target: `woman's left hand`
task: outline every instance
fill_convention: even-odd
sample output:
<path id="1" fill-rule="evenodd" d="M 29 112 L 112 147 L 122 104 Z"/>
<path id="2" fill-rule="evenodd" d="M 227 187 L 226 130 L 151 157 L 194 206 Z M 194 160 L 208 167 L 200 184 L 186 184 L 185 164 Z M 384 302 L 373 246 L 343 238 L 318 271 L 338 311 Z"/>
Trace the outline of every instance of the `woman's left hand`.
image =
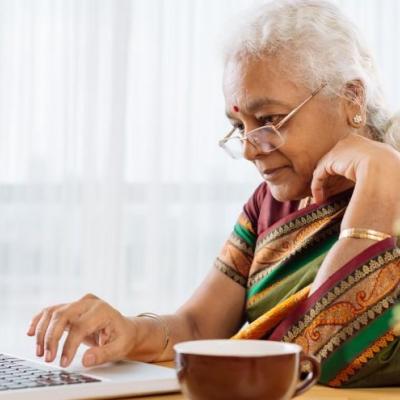
<path id="1" fill-rule="evenodd" d="M 400 194 L 398 190 L 400 179 L 400 153 L 388 145 L 354 134 L 350 134 L 335 145 L 325 156 L 321 158 L 314 172 L 311 189 L 314 198 L 317 203 L 321 203 L 326 199 L 339 192 L 354 186 L 354 190 L 341 224 L 341 229 L 354 228 L 374 229 L 395 236 L 395 221 L 400 218 Z"/>
<path id="2" fill-rule="evenodd" d="M 337 192 L 337 188 L 342 186 L 349 187 L 367 184 L 376 184 L 378 180 L 384 180 L 388 187 L 393 180 L 393 184 L 398 185 L 398 175 L 391 173 L 396 166 L 400 173 L 400 154 L 390 146 L 352 133 L 341 140 L 324 156 L 320 160 L 314 172 L 311 187 L 312 195 L 317 203 L 321 203 L 328 198 Z"/>

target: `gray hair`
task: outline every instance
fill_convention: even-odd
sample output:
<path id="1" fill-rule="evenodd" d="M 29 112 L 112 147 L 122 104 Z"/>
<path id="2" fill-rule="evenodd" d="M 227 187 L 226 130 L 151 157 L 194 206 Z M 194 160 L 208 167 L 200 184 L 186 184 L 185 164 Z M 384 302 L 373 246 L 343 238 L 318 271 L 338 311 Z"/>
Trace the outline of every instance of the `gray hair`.
<path id="1" fill-rule="evenodd" d="M 275 55 L 280 59 L 279 68 L 287 68 L 288 73 L 311 89 L 315 89 L 323 82 L 327 83 L 327 93 L 334 97 L 341 94 L 345 83 L 357 80 L 362 82 L 365 93 L 364 105 L 367 118 L 367 126 L 375 139 L 389 144 L 400 151 L 400 113 L 391 117 L 384 99 L 381 85 L 372 55 L 362 39 L 355 25 L 331 2 L 320 0 L 276 0 L 253 8 L 235 24 L 238 28 L 226 38 L 224 57 L 226 62 L 234 56 L 247 55 L 261 58 L 267 55 Z M 290 57 L 288 63 L 283 61 Z"/>

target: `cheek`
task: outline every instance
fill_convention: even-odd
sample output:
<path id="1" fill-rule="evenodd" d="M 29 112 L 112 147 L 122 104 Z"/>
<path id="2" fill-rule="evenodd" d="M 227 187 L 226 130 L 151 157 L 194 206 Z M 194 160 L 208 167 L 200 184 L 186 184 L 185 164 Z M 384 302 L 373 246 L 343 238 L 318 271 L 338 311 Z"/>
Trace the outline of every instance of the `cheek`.
<path id="1" fill-rule="evenodd" d="M 302 115 L 298 115 L 296 120 L 293 121 L 293 125 L 288 125 L 287 136 L 287 157 L 291 159 L 298 167 L 298 169 L 314 169 L 319 160 L 343 137 L 343 128 L 340 124 L 340 118 L 337 118 L 337 112 L 331 111 L 324 109 L 317 108 L 311 112 Z"/>
<path id="2" fill-rule="evenodd" d="M 315 158 L 315 153 L 311 154 L 304 151 L 296 157 L 294 161 L 293 166 L 295 173 L 299 176 L 305 181 L 309 181 L 312 179 L 313 173 L 318 162 L 319 158 Z"/>
<path id="3" fill-rule="evenodd" d="M 319 158 L 315 152 L 309 151 L 312 149 L 305 149 L 299 150 L 298 148 L 291 150 L 293 149 L 288 148 L 284 155 L 290 162 L 292 170 L 292 177 L 302 182 L 308 182 L 311 180 L 314 170 Z"/>
<path id="4" fill-rule="evenodd" d="M 282 151 L 287 159 L 289 159 L 292 165 L 294 172 L 305 181 L 311 181 L 313 173 L 320 159 L 333 148 L 337 141 L 332 132 L 321 129 L 321 131 L 314 132 L 309 130 L 297 136 L 297 140 L 289 141 L 288 140 L 286 148 L 282 149 Z"/>

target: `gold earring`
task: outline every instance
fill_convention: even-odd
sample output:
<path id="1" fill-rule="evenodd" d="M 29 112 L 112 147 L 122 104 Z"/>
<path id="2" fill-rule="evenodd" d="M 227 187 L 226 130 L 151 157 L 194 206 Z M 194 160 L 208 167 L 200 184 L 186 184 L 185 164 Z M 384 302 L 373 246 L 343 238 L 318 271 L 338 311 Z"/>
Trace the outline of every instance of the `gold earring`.
<path id="1" fill-rule="evenodd" d="M 362 122 L 362 116 L 360 114 L 356 114 L 353 118 L 353 122 L 358 125 L 359 124 Z"/>

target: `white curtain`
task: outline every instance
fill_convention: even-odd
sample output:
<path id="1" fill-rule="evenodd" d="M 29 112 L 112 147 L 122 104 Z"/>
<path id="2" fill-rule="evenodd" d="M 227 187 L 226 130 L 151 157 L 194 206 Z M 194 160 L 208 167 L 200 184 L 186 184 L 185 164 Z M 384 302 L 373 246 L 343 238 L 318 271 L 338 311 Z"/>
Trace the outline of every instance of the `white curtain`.
<path id="1" fill-rule="evenodd" d="M 221 0 L 0 0 L 0 318 L 7 328 L 1 334 L 10 344 L 34 312 L 46 305 L 75 299 L 87 292 L 96 293 L 126 313 L 133 314 L 142 311 L 170 312 L 187 298 L 206 273 L 233 225 L 242 205 L 260 180 L 251 165 L 228 159 L 217 146 L 217 141 L 227 130 L 221 86 L 220 38 L 228 17 L 257 1 Z M 363 30 L 378 59 L 389 103 L 400 108 L 399 76 L 400 62 L 398 47 L 400 6 L 396 0 L 347 0 L 337 2 Z"/>

